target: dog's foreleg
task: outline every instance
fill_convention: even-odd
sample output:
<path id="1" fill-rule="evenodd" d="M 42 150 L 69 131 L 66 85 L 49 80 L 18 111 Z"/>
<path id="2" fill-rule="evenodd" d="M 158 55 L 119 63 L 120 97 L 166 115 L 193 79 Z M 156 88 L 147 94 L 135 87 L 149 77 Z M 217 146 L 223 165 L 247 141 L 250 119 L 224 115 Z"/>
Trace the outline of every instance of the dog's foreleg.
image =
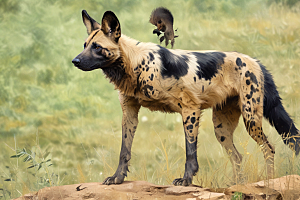
<path id="1" fill-rule="evenodd" d="M 122 122 L 122 143 L 120 155 L 119 164 L 117 169 L 114 175 L 105 179 L 103 183 L 104 184 L 108 185 L 113 184 L 119 184 L 123 182 L 125 177 L 126 176 L 127 176 L 128 167 L 128 163 L 131 158 L 131 148 L 133 140 L 137 125 L 138 125 L 138 113 L 140 108 L 140 104 L 134 98 L 123 96 L 125 95 L 120 94 L 119 97 L 123 113 Z"/>
<path id="2" fill-rule="evenodd" d="M 201 113 L 201 109 L 193 109 L 187 108 L 185 109 L 183 108 L 182 114 L 184 130 L 185 132 L 186 151 L 186 155 L 185 172 L 183 178 L 178 178 L 173 181 L 173 184 L 176 185 L 189 186 L 192 182 L 193 176 L 197 173 L 199 166 L 198 167 L 197 156 L 197 139 L 199 124 L 200 117 Z"/>

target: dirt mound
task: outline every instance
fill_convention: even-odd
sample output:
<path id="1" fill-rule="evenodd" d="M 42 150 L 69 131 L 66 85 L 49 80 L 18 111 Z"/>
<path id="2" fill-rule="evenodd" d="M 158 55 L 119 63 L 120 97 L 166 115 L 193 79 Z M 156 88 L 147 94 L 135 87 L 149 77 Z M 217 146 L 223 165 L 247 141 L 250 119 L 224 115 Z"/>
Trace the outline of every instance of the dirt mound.
<path id="1" fill-rule="evenodd" d="M 243 193 L 244 200 L 245 199 L 274 199 L 295 200 L 299 199 L 300 200 L 300 176 L 298 175 L 289 175 L 280 178 L 263 181 L 258 182 L 245 185 L 238 185 L 232 186 L 226 189 L 225 192 L 227 194 L 233 194 L 238 191 L 239 192 Z"/>
<path id="2" fill-rule="evenodd" d="M 130 200 L 137 200 L 142 199 L 146 200 L 151 199 L 182 200 L 180 199 L 189 200 L 212 199 L 231 199 L 231 196 L 240 191 L 239 195 L 246 199 L 300 199 L 300 175 L 290 175 L 267 181 L 262 181 L 245 185 L 237 185 L 224 189 L 218 189 L 214 191 L 208 188 L 204 188 L 194 185 L 188 187 L 176 186 L 169 186 L 156 185 L 143 181 L 127 181 L 119 185 L 103 185 L 99 183 L 87 183 L 44 188 L 35 193 L 24 195 L 16 200 L 38 200 L 59 199 L 74 200 L 81 199 L 98 200 L 102 199 L 109 200 L 121 199 Z"/>

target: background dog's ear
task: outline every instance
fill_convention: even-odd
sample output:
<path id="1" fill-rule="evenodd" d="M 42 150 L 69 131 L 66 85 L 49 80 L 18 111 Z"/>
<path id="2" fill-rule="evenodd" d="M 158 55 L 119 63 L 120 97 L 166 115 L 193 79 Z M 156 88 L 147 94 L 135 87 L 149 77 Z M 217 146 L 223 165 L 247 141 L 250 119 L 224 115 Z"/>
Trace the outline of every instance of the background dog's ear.
<path id="1" fill-rule="evenodd" d="M 96 30 L 101 28 L 101 25 L 92 18 L 90 17 L 86 11 L 87 10 L 82 10 L 82 16 L 83 22 L 85 25 L 86 26 L 88 35 L 90 35 L 92 31 Z"/>
<path id="2" fill-rule="evenodd" d="M 101 25 L 101 29 L 104 33 L 105 34 L 113 40 L 113 41 L 118 42 L 118 41 L 121 36 L 121 29 L 119 21 L 115 14 L 111 11 L 106 11 L 103 16 Z"/>

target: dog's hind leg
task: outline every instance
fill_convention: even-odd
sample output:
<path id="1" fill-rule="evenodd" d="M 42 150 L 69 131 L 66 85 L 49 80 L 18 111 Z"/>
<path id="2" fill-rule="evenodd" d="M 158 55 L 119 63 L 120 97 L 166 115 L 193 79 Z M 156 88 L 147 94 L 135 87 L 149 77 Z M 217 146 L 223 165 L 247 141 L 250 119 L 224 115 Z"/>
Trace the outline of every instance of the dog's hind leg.
<path id="1" fill-rule="evenodd" d="M 230 157 L 230 160 L 232 164 L 233 170 L 233 182 L 239 183 L 241 181 L 240 178 L 240 169 L 242 160 L 242 156 L 237 150 L 233 142 L 233 133 L 236 128 L 238 124 L 241 113 L 240 109 L 238 105 L 238 97 L 233 97 L 228 99 L 227 99 L 226 103 L 222 107 L 218 106 L 213 109 L 213 120 L 215 132 L 216 137 L 220 144 L 223 146 Z"/>
<path id="2" fill-rule="evenodd" d="M 187 186 L 191 184 L 192 182 L 193 177 L 197 172 L 199 168 L 197 160 L 197 139 L 199 124 L 200 117 L 201 113 L 200 109 L 197 109 L 183 108 L 182 113 L 183 123 L 185 134 L 186 151 L 186 155 L 185 172 L 183 178 L 178 178 L 173 181 L 173 184 L 177 186 L 178 185 Z"/>
<path id="3" fill-rule="evenodd" d="M 266 164 L 266 170 L 268 179 L 273 179 L 274 177 L 274 157 L 275 151 L 274 147 L 270 144 L 262 129 L 262 118 L 251 117 L 251 119 L 247 119 L 245 116 L 244 119 L 245 125 L 250 136 L 256 141 L 258 145 L 260 145 L 262 151 L 264 155 L 264 157 Z"/>
<path id="4" fill-rule="evenodd" d="M 138 103 L 136 99 L 129 97 L 124 96 L 120 93 L 119 98 L 123 113 L 122 122 L 122 143 L 118 167 L 114 175 L 105 179 L 103 183 L 104 184 L 108 185 L 113 184 L 119 184 L 123 182 L 125 177 L 126 176 L 127 176 L 128 167 L 128 163 L 131 158 L 131 148 L 135 132 L 137 127 L 138 121 L 138 113 L 140 108 L 140 104 Z"/>
<path id="5" fill-rule="evenodd" d="M 264 157 L 266 164 L 266 170 L 268 179 L 270 179 L 274 178 L 274 158 L 275 150 L 273 146 L 268 141 L 266 136 L 263 131 L 262 127 L 263 109 L 263 105 L 262 101 L 258 101 L 258 99 L 263 99 L 263 93 L 258 92 L 260 88 L 258 89 L 253 86 L 252 84 L 251 88 L 254 88 L 251 90 L 257 89 L 256 92 L 249 94 L 246 93 L 245 97 L 240 97 L 242 98 L 241 105 L 242 114 L 246 128 L 249 134 L 257 143 L 261 148 L 264 155 Z"/>

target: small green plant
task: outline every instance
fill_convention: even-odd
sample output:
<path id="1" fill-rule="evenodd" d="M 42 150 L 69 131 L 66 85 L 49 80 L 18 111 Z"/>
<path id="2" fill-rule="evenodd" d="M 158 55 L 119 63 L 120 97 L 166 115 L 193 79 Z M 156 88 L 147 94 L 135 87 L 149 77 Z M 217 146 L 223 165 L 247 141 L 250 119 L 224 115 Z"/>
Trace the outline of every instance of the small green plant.
<path id="1" fill-rule="evenodd" d="M 43 155 L 37 156 L 37 154 L 36 153 L 31 151 L 32 150 L 26 150 L 26 148 L 21 149 L 23 150 L 18 150 L 16 155 L 11 156 L 10 158 L 20 158 L 25 156 L 25 159 L 24 157 L 23 162 L 29 162 L 32 164 L 27 168 L 33 168 L 35 167 L 37 171 L 41 169 L 44 166 L 46 168 L 52 165 L 50 162 L 52 160 L 50 159 L 45 160 L 45 158 L 47 158 L 50 153 L 51 152 L 47 152 Z M 47 172 L 47 169 L 46 170 Z"/>
<path id="2" fill-rule="evenodd" d="M 243 193 L 241 192 L 235 192 L 232 197 L 231 200 L 243 200 Z"/>
<path id="3" fill-rule="evenodd" d="M 50 151 L 48 149 L 42 150 L 38 144 L 30 149 L 25 148 L 19 149 L 13 149 L 15 152 L 15 154 L 9 157 L 17 161 L 15 162 L 10 162 L 11 164 L 9 166 L 7 165 L 5 170 L 2 170 L 5 175 L 2 178 L 2 183 L 0 189 L 3 192 L 0 195 L 0 199 L 10 199 L 28 192 L 32 191 L 36 191 L 42 188 L 57 185 L 61 182 L 58 175 L 54 173 L 50 172 L 49 167 L 53 165 L 51 161 L 50 155 Z"/>

